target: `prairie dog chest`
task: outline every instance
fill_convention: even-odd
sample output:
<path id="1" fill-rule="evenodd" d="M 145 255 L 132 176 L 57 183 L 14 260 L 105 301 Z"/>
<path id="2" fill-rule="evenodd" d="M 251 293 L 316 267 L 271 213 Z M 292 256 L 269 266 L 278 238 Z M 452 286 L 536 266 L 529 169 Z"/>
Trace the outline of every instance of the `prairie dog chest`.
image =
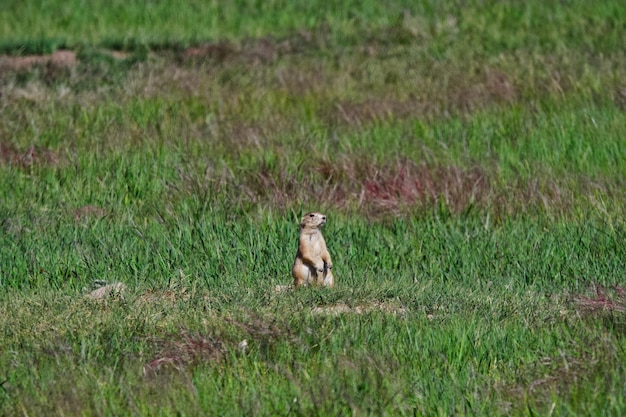
<path id="1" fill-rule="evenodd" d="M 319 231 L 313 231 L 315 232 L 303 233 L 300 237 L 300 245 L 306 248 L 309 252 L 318 254 L 326 249 L 326 245 L 324 239 L 322 235 Z"/>

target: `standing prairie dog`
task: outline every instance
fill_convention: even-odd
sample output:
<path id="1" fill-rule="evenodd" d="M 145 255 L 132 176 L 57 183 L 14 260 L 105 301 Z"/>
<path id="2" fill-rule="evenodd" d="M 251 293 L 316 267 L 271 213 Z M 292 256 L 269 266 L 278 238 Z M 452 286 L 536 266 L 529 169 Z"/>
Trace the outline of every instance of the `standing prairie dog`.
<path id="1" fill-rule="evenodd" d="M 332 274 L 332 261 L 320 229 L 326 222 L 326 216 L 320 213 L 312 212 L 303 216 L 300 223 L 300 232 L 298 249 L 292 270 L 292 274 L 294 278 L 294 287 L 312 284 L 329 287 L 333 287 L 334 283 L 334 278 Z"/>

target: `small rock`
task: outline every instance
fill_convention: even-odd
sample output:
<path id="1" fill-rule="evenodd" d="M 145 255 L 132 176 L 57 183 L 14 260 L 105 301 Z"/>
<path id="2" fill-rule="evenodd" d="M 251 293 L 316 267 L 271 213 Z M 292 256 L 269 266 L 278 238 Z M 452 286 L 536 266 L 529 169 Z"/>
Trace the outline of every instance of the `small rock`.
<path id="1" fill-rule="evenodd" d="M 283 293 L 289 291 L 293 289 L 293 286 L 291 285 L 276 285 L 274 291 L 276 293 Z"/>
<path id="2" fill-rule="evenodd" d="M 108 284 L 94 290 L 87 294 L 86 293 L 86 297 L 95 300 L 101 300 L 109 296 L 114 295 L 121 296 L 124 291 L 125 291 L 126 287 L 125 283 L 119 282 L 113 282 L 115 283 Z"/>

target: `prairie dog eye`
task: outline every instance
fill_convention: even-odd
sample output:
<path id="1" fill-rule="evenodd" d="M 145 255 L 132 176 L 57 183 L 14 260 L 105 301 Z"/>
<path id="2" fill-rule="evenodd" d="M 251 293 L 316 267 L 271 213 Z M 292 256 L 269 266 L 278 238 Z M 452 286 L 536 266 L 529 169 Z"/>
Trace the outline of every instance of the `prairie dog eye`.
<path id="1" fill-rule="evenodd" d="M 312 218 L 316 216 L 314 214 L 310 214 L 310 215 L 308 216 Z"/>

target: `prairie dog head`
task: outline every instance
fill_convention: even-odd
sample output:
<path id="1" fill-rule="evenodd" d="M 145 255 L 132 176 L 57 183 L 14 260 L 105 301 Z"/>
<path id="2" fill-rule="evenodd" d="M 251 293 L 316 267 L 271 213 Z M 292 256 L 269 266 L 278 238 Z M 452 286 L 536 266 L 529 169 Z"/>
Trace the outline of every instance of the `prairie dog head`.
<path id="1" fill-rule="evenodd" d="M 324 214 L 316 212 L 311 212 L 303 216 L 300 223 L 300 229 L 317 229 L 323 226 L 326 222 L 326 217 Z"/>

